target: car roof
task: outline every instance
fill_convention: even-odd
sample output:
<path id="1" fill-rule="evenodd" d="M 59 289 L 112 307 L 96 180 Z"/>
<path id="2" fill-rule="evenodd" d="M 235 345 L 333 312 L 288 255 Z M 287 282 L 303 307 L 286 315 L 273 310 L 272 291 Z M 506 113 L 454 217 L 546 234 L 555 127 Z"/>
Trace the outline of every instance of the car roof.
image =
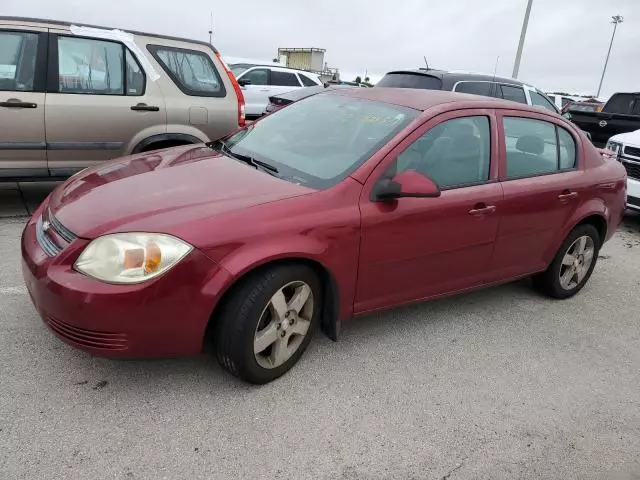
<path id="1" fill-rule="evenodd" d="M 459 103 L 461 107 L 472 108 L 496 108 L 526 111 L 536 113 L 547 113 L 553 115 L 553 112 L 537 107 L 497 98 L 448 91 L 421 89 L 397 88 L 376 87 L 367 89 L 356 88 L 340 89 L 333 89 L 326 93 L 381 102 L 414 109 L 424 111 L 443 104 L 452 103 Z"/>
<path id="2" fill-rule="evenodd" d="M 45 24 L 62 26 L 67 27 L 74 25 L 85 27 L 108 30 L 115 28 L 116 27 L 111 27 L 88 24 L 81 22 L 72 22 L 48 19 L 28 17 L 6 16 L 0 16 L 0 23 L 4 21 L 11 22 L 18 22 L 30 24 Z M 168 40 L 179 41 L 203 45 L 213 48 L 214 52 L 218 52 L 216 48 L 208 42 L 199 40 L 152 33 L 143 32 L 127 29 L 119 29 L 134 35 L 143 36 Z"/>
<path id="3" fill-rule="evenodd" d="M 500 83 L 510 84 L 532 86 L 529 84 L 516 79 L 485 74 L 475 73 L 448 71 L 433 69 L 420 68 L 418 69 L 414 69 L 396 70 L 388 72 L 387 74 L 399 74 L 403 73 L 407 74 L 419 74 L 427 76 L 431 76 L 442 79 L 446 78 L 454 82 L 459 81 L 488 81 Z"/>

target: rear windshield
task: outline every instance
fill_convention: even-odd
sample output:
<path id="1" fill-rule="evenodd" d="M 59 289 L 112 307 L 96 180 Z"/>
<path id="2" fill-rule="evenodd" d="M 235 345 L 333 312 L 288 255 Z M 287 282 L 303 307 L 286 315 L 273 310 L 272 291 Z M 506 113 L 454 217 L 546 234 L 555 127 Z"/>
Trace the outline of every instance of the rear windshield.
<path id="1" fill-rule="evenodd" d="M 620 93 L 622 94 L 614 94 L 605 105 L 603 109 L 604 112 L 623 114 L 631 115 L 632 114 L 640 114 L 640 95 L 634 94 Z"/>
<path id="2" fill-rule="evenodd" d="M 439 78 L 428 75 L 417 73 L 388 73 L 375 85 L 378 87 L 405 88 L 410 88 L 436 90 L 442 90 L 442 82 Z"/>

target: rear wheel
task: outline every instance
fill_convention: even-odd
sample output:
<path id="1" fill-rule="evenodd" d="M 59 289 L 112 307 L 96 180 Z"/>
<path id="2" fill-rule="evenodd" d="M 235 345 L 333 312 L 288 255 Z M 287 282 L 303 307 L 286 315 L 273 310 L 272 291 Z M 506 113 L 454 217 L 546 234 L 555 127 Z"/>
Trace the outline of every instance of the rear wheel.
<path id="1" fill-rule="evenodd" d="M 552 297 L 561 299 L 571 297 L 581 290 L 591 276 L 596 263 L 600 245 L 599 235 L 595 227 L 587 224 L 576 227 L 567 238 L 557 253 L 552 263 L 546 271 L 534 276 L 534 285 L 542 292 Z"/>
<path id="2" fill-rule="evenodd" d="M 236 289 L 223 307 L 216 331 L 216 343 L 218 359 L 221 365 L 233 374 L 250 383 L 261 384 L 271 381 L 287 372 L 300 358 L 310 341 L 320 313 L 321 297 L 321 284 L 315 273 L 305 265 L 287 264 L 269 268 L 249 277 Z"/>

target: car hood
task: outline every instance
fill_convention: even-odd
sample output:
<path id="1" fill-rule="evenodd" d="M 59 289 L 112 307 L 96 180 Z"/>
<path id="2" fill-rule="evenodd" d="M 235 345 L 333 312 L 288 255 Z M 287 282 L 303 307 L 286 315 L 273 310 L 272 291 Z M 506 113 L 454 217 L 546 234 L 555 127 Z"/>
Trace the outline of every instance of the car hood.
<path id="1" fill-rule="evenodd" d="M 236 210 L 309 193 L 314 190 L 279 179 L 202 145 L 175 148 L 117 159 L 86 169 L 72 177 L 52 193 L 49 206 L 52 212 L 65 227 L 78 236 L 89 239 L 108 233 L 128 231 L 150 231 L 182 235 L 188 223 Z"/>
<path id="2" fill-rule="evenodd" d="M 635 146 L 640 146 L 640 130 L 636 130 L 631 132 L 623 133 L 612 136 L 609 140 L 612 141 L 627 144 L 631 144 Z"/>

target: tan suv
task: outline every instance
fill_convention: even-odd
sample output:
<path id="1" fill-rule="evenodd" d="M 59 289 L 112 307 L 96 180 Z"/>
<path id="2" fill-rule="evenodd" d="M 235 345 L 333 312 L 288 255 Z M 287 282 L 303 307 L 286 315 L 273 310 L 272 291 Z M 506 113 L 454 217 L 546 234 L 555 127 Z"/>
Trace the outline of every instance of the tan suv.
<path id="1" fill-rule="evenodd" d="M 0 16 L 0 180 L 30 180 L 65 177 L 94 164 L 118 156 L 183 144 L 205 142 L 219 138 L 244 124 L 244 101 L 240 87 L 216 50 L 209 43 L 158 35 L 77 25 L 54 21 Z"/>

